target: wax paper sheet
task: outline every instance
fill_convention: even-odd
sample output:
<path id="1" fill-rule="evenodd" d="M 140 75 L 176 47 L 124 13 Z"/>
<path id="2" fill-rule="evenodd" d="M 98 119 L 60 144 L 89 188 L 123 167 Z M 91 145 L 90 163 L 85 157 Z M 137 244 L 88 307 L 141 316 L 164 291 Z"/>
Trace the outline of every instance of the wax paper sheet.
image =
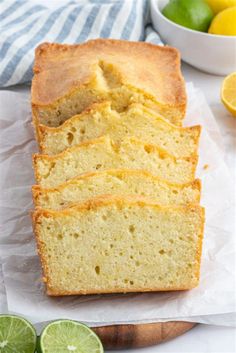
<path id="1" fill-rule="evenodd" d="M 224 161 L 223 145 L 219 130 L 212 114 L 201 92 L 188 84 L 188 107 L 185 125 L 201 124 L 203 128 L 200 144 L 200 156 L 197 174 L 202 180 L 202 204 L 206 209 L 206 221 L 201 270 L 201 281 L 199 287 L 190 291 L 182 292 L 106 295 L 97 295 L 57 298 L 50 298 L 46 296 L 44 286 L 41 280 L 41 271 L 40 262 L 36 252 L 29 211 L 32 209 L 31 186 L 34 182 L 31 156 L 37 149 L 31 122 L 30 103 L 29 91 L 19 93 L 6 91 L 0 91 L 0 225 L 1 229 L 0 246 L 0 253 L 4 283 L 1 284 L 1 272 L 0 276 L 0 300 L 6 304 L 6 298 L 9 311 L 26 316 L 36 323 L 59 318 L 68 318 L 80 320 L 90 325 L 95 325 L 117 323 L 131 323 L 170 320 L 185 320 L 212 323 L 216 322 L 220 325 L 233 325 L 235 314 L 235 251 L 236 240 L 234 232 L 234 186 L 232 178 Z"/>

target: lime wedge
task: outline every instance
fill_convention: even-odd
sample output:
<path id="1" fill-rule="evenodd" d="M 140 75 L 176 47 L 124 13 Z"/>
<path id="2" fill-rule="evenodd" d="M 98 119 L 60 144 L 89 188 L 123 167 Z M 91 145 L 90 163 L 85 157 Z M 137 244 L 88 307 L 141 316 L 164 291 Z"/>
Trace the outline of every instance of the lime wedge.
<path id="1" fill-rule="evenodd" d="M 84 325 L 78 322 L 69 320 L 58 320 L 53 322 L 46 326 L 41 335 L 40 342 L 41 349 L 42 353 L 103 353 L 104 351 L 101 342 L 95 333 L 91 329 Z"/>
<path id="2" fill-rule="evenodd" d="M 34 353 L 36 346 L 36 338 L 37 340 L 36 332 L 33 326 L 29 322 L 22 318 L 16 316 L 10 315 L 0 315 L 0 353 L 13 353 L 17 352 L 24 353 Z"/>

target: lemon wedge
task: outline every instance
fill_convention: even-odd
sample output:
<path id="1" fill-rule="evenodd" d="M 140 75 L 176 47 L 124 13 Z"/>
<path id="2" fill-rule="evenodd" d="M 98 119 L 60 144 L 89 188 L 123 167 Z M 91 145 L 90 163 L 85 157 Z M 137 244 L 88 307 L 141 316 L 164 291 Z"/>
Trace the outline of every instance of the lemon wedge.
<path id="1" fill-rule="evenodd" d="M 218 13 L 214 18 L 212 22 L 208 31 L 208 32 L 212 34 L 223 35 L 236 36 L 236 6 L 234 6 L 226 9 Z"/>
<path id="2" fill-rule="evenodd" d="M 236 72 L 235 72 L 231 74 L 224 79 L 221 91 L 221 97 L 222 101 L 227 109 L 232 113 L 232 115 L 236 117 Z"/>
<path id="3" fill-rule="evenodd" d="M 207 0 L 208 5 L 209 5 L 215 14 L 217 14 L 219 12 L 224 10 L 229 7 L 236 6 L 236 0 Z"/>

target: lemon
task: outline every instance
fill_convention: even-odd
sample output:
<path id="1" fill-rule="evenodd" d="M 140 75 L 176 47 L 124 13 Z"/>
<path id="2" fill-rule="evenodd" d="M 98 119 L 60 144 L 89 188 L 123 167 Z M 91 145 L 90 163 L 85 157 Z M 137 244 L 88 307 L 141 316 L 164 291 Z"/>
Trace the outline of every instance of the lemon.
<path id="1" fill-rule="evenodd" d="M 203 0 L 170 0 L 168 4 L 164 8 L 162 12 L 165 17 L 174 22 L 185 27 L 198 31 L 207 32 L 210 24 L 213 18 L 213 13 L 209 5 Z"/>
<path id="2" fill-rule="evenodd" d="M 236 117 L 236 72 L 235 72 L 231 74 L 224 79 L 221 91 L 221 97 L 222 101 L 227 109 Z"/>
<path id="3" fill-rule="evenodd" d="M 221 11 L 229 7 L 236 6 L 236 0 L 206 0 L 209 5 L 215 14 L 216 14 Z"/>
<path id="4" fill-rule="evenodd" d="M 222 35 L 235 36 L 236 36 L 236 6 L 235 6 L 224 10 L 218 13 L 214 18 L 211 24 L 208 32 L 212 34 Z"/>

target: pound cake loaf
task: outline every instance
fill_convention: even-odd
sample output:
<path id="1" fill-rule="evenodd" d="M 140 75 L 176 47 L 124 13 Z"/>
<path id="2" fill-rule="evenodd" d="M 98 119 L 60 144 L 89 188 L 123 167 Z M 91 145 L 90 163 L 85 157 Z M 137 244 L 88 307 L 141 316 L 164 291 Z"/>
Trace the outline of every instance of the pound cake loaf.
<path id="1" fill-rule="evenodd" d="M 67 148 L 86 141 L 97 138 L 104 135 L 109 135 L 114 142 L 119 142 L 125 137 L 134 136 L 138 139 L 151 144 L 155 144 L 166 150 L 177 157 L 189 156 L 196 153 L 197 151 L 201 128 L 200 126 L 196 126 L 185 128 L 176 126 L 170 123 L 162 117 L 155 114 L 149 109 L 139 104 L 132 104 L 124 113 L 119 113 L 111 108 L 110 102 L 104 102 L 99 104 L 95 104 L 91 109 L 79 115 L 77 115 L 69 119 L 60 126 L 55 128 L 43 125 L 39 125 L 39 143 L 42 152 L 49 155 L 57 154 L 63 151 Z"/>
<path id="2" fill-rule="evenodd" d="M 180 69 L 180 55 L 176 49 L 165 46 L 159 46 L 148 43 L 105 39 L 95 39 L 82 44 L 70 45 L 51 43 L 44 43 L 37 48 L 35 53 L 34 76 L 32 83 L 32 109 L 34 122 L 37 130 L 38 124 L 56 127 L 72 116 L 81 112 L 95 102 L 112 101 L 112 107 L 120 112 L 125 110 L 131 103 L 135 102 L 143 104 L 169 119 L 172 123 L 180 125 L 185 114 L 186 106 L 186 99 L 185 84 Z"/>
<path id="3" fill-rule="evenodd" d="M 95 196 L 107 194 L 126 196 L 142 196 L 159 204 L 166 205 L 179 205 L 177 204 L 199 203 L 200 199 L 201 185 L 200 180 L 195 180 L 186 184 L 177 184 L 168 182 L 160 179 L 143 170 L 106 170 L 108 171 L 90 173 L 71 180 L 54 188 L 48 189 L 44 189 L 37 185 L 33 185 L 32 190 L 34 203 L 36 208 L 44 208 L 57 210 L 70 207 L 75 204 L 87 201 Z"/>
<path id="4" fill-rule="evenodd" d="M 37 241 L 38 250 L 41 260 L 48 295 L 54 296 L 84 294 L 101 293 L 135 292 L 185 290 L 196 287 L 199 282 L 200 262 L 204 222 L 204 209 L 198 205 L 178 206 L 162 206 L 154 204 L 135 198 L 128 198 L 104 196 L 61 211 L 41 209 L 36 210 L 33 214 L 33 224 Z"/>
<path id="5" fill-rule="evenodd" d="M 192 181 L 194 178 L 198 157 L 194 156 L 178 159 L 159 148 L 153 145 L 149 145 L 134 139 L 129 139 L 125 140 L 119 145 L 115 144 L 107 135 L 98 139 L 83 143 L 70 148 L 59 154 L 54 156 L 34 154 L 33 161 L 36 179 L 38 184 L 45 188 L 49 188 L 54 187 L 73 178 L 78 176 L 83 173 L 101 170 L 122 168 L 125 169 L 137 169 L 146 170 L 159 177 L 175 183 L 184 183 Z"/>

